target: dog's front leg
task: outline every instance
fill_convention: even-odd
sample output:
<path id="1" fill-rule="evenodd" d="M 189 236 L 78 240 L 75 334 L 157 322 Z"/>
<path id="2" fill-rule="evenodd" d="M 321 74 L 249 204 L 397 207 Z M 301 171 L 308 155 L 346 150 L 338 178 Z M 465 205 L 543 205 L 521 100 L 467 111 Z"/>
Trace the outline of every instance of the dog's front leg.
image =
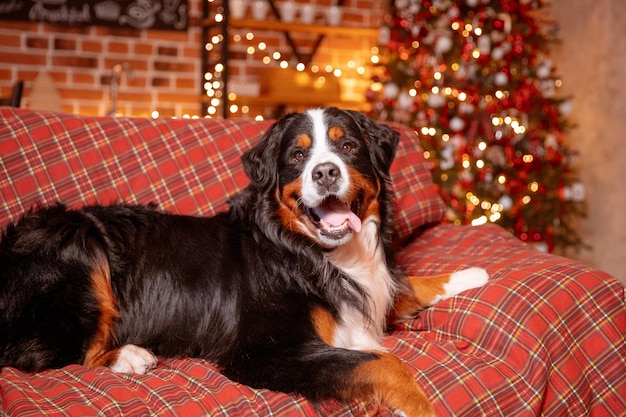
<path id="1" fill-rule="evenodd" d="M 488 280 L 488 274 L 485 269 L 475 267 L 455 272 L 451 274 L 447 274 L 425 277 L 411 276 L 407 277 L 408 281 L 408 288 L 397 296 L 392 314 L 391 321 L 397 321 L 405 319 L 414 315 L 421 310 L 460 293 L 467 290 L 483 286 Z"/>

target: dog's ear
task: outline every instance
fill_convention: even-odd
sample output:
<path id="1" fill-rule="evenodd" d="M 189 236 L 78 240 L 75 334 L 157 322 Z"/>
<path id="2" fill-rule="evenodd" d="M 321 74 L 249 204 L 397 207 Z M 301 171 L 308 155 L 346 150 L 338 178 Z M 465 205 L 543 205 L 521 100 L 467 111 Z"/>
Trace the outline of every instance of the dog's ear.
<path id="1" fill-rule="evenodd" d="M 369 143 L 372 162 L 377 170 L 384 175 L 385 179 L 389 179 L 389 171 L 394 158 L 399 141 L 399 133 L 388 126 L 376 122 L 370 118 L 359 112 L 351 111 L 352 116 L 356 121 L 363 134 L 367 139 Z"/>
<path id="2" fill-rule="evenodd" d="M 296 113 L 285 116 L 273 124 L 266 132 L 257 144 L 252 148 L 243 154 L 242 159 L 244 170 L 254 186 L 265 189 L 275 188 L 278 184 L 278 163 L 280 155 L 281 144 L 285 129 L 289 122 Z"/>

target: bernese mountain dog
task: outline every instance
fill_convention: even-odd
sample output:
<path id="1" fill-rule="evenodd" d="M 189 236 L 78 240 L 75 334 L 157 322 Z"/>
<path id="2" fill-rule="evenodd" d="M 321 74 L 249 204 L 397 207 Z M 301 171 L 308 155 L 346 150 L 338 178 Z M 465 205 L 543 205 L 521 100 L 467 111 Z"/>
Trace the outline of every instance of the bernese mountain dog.
<path id="1" fill-rule="evenodd" d="M 151 206 L 124 205 L 96 206 L 70 209 L 61 204 L 31 210 L 4 230 L 0 244 L 0 365 L 33 372 L 77 363 L 89 367 L 106 366 L 117 372 L 146 373 L 157 366 L 156 356 L 205 358 L 219 365 L 226 376 L 249 386 L 305 395 L 314 402 L 329 399 L 380 403 L 409 417 L 435 415 L 431 404 L 407 367 L 380 344 L 387 323 L 408 317 L 439 300 L 486 282 L 486 271 L 476 267 L 449 275 L 423 278 L 407 277 L 395 260 L 392 243 L 394 204 L 389 186 L 390 168 L 399 139 L 399 133 L 356 112 L 330 108 L 320 108 L 287 115 L 272 125 L 258 143 L 241 157 L 250 184 L 230 200 L 230 209 L 211 218 L 166 214 Z"/>

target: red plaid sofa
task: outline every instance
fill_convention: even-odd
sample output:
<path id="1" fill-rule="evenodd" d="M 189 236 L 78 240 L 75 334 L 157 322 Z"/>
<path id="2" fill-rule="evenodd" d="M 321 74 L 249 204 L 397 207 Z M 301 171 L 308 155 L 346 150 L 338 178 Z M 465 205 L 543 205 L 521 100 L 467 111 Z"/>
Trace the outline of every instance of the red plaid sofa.
<path id="1" fill-rule="evenodd" d="M 387 348 L 406 362 L 441 416 L 626 416 L 626 316 L 624 287 L 610 275 L 571 260 L 536 251 L 497 226 L 461 227 L 441 223 L 445 209 L 433 185 L 414 131 L 397 126 L 403 137 L 392 170 L 399 214 L 397 242 L 401 242 L 400 263 L 413 275 L 437 274 L 474 266 L 486 267 L 491 277 L 488 284 L 435 305 L 414 319 L 393 327 L 384 343 Z M 0 228 L 35 204 L 62 201 L 72 206 L 123 201 L 142 203 L 155 202 L 166 211 L 210 215 L 225 208 L 228 197 L 248 183 L 239 161 L 240 154 L 258 140 L 270 123 L 238 120 L 185 120 L 129 118 L 100 118 L 0 108 Z M 156 369 L 145 375 L 122 375 L 105 368 L 87 369 L 78 365 L 29 375 L 7 367 L 0 372 L 0 415 L 21 416 L 148 416 L 309 416 L 392 415 L 388 409 L 374 409 L 368 404 L 309 403 L 301 397 L 252 388 L 227 380 L 211 362 L 187 358 L 162 359 Z"/>

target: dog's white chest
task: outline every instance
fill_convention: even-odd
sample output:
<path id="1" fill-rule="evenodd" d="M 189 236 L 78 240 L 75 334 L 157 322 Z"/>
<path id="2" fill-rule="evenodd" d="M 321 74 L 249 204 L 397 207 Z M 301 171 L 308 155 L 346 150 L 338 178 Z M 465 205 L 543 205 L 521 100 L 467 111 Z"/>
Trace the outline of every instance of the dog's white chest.
<path id="1" fill-rule="evenodd" d="M 368 294 L 370 303 L 369 316 L 364 316 L 361 311 L 348 303 L 344 303 L 340 309 L 340 319 L 336 328 L 333 342 L 334 346 L 348 349 L 363 350 L 382 350 L 380 343 L 384 328 L 388 310 L 393 298 L 393 281 L 387 269 L 382 246 L 378 240 L 378 219 L 372 218 L 364 220 L 361 232 L 355 235 L 352 240 L 345 245 L 336 249 L 327 256 L 328 260 L 359 284 Z"/>

